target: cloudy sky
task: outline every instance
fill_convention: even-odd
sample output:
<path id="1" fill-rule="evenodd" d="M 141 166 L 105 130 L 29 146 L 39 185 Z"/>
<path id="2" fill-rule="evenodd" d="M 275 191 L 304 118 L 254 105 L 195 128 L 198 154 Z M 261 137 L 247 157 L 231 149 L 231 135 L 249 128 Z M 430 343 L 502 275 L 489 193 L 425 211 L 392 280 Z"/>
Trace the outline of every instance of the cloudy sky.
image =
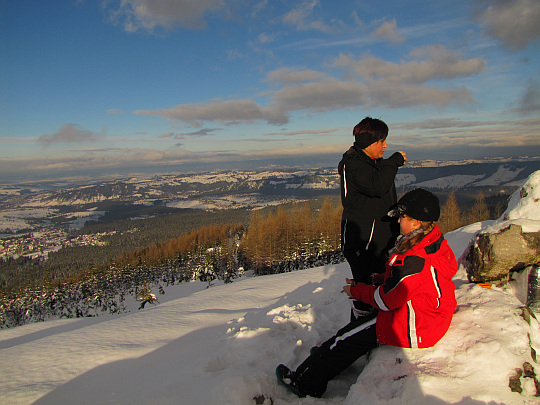
<path id="1" fill-rule="evenodd" d="M 384 0 L 377 2 L 362 0 L 70 0 L 0 0 L 0 179 L 11 179 L 151 173 L 293 164 L 332 167 L 353 141 L 352 129 L 365 115 L 380 118 L 390 124 L 389 151 L 404 149 L 412 160 L 540 154 L 540 0 Z"/>

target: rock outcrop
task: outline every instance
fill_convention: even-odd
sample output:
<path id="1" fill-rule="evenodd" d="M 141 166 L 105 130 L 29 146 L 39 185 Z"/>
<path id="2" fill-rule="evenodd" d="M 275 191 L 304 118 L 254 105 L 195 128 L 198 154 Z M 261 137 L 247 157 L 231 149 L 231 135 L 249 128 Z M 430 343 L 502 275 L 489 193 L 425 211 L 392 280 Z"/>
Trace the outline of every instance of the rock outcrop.
<path id="1" fill-rule="evenodd" d="M 521 270 L 540 262 L 540 170 L 530 176 L 521 188 L 512 195 L 509 201 L 508 207 L 499 220 L 476 235 L 472 240 L 461 261 L 467 272 L 468 277 L 471 282 L 482 283 L 505 284 L 509 279 L 512 272 Z"/>
<path id="2" fill-rule="evenodd" d="M 510 272 L 522 270 L 527 267 L 540 261 L 540 232 L 523 232 L 522 227 L 518 225 L 511 224 L 507 227 L 502 229 L 496 233 L 481 233 L 476 237 L 476 241 L 469 246 L 468 252 L 465 258 L 469 264 L 467 270 L 468 277 L 471 282 L 483 282 L 503 281 L 507 280 Z"/>

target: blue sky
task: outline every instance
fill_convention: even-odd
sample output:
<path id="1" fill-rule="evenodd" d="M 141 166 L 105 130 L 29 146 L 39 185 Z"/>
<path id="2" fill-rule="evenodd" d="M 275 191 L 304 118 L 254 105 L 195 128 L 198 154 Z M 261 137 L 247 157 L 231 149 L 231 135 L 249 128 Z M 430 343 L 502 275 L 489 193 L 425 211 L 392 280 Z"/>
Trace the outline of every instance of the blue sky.
<path id="1" fill-rule="evenodd" d="M 82 1 L 0 0 L 0 180 L 111 176 L 291 165 L 334 166 L 353 140 L 352 127 L 367 115 L 379 118 L 390 124 L 389 154 L 396 150 L 406 150 L 410 160 L 475 158 L 487 156 L 540 156 L 540 2 L 536 0 L 433 0 L 406 2 L 399 0 L 380 1 L 280 0 L 124 0 Z"/>

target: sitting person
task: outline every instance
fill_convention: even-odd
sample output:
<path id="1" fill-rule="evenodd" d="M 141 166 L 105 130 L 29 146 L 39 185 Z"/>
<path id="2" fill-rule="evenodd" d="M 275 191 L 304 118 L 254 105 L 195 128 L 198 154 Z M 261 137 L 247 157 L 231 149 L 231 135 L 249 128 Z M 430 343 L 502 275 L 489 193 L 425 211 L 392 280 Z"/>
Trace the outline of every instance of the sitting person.
<path id="1" fill-rule="evenodd" d="M 440 217 L 440 205 L 437 197 L 424 189 L 415 189 L 404 195 L 398 202 L 396 207 L 387 214 L 392 217 L 399 217 L 400 230 L 401 234 L 389 255 L 381 285 L 369 285 L 346 279 L 347 284 L 343 288 L 349 297 L 370 304 L 378 310 L 365 317 L 352 321 L 319 347 L 313 348 L 310 356 L 293 372 L 283 365 L 278 366 L 276 373 L 281 383 L 298 396 L 322 397 L 329 381 L 367 352 L 381 344 L 409 348 L 425 348 L 433 346 L 442 338 L 449 328 L 456 305 L 455 287 L 451 279 L 457 272 L 457 264 L 454 254 L 435 223 Z"/>

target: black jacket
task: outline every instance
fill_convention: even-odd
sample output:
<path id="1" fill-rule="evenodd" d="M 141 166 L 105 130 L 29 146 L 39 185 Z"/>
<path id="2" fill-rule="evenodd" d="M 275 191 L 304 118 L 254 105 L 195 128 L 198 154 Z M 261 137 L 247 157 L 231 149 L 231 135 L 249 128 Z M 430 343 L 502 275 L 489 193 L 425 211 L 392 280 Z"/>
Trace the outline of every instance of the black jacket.
<path id="1" fill-rule="evenodd" d="M 344 154 L 338 166 L 341 182 L 341 198 L 343 207 L 342 222 L 342 233 L 347 229 L 348 236 L 352 230 L 353 237 L 346 241 L 342 240 L 342 250 L 370 250 L 374 255 L 379 255 L 392 246 L 399 232 L 399 226 L 396 221 L 386 216 L 391 207 L 397 203 L 397 198 L 394 180 L 398 167 L 404 165 L 404 156 L 398 152 L 394 153 L 390 158 L 374 160 L 367 156 L 363 150 L 354 145 Z"/>

